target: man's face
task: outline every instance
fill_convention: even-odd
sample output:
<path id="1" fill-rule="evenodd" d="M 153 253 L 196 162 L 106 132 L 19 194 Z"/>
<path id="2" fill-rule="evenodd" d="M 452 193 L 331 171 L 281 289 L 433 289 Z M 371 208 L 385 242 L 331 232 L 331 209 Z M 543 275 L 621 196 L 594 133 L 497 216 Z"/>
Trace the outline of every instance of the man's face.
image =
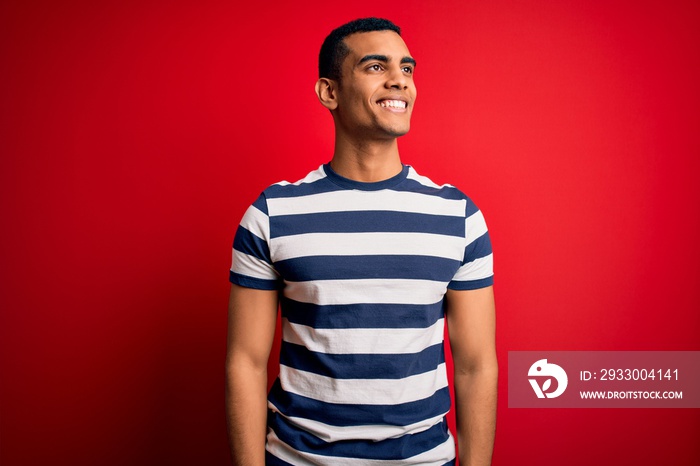
<path id="1" fill-rule="evenodd" d="M 340 129 L 352 136 L 367 139 L 390 139 L 406 134 L 410 127 L 410 118 L 416 95 L 416 90 L 413 79 L 415 64 L 402 38 L 393 31 L 375 31 L 351 34 L 343 40 L 350 50 L 349 55 L 343 60 L 341 84 L 337 92 L 338 106 L 335 113 L 336 121 Z"/>

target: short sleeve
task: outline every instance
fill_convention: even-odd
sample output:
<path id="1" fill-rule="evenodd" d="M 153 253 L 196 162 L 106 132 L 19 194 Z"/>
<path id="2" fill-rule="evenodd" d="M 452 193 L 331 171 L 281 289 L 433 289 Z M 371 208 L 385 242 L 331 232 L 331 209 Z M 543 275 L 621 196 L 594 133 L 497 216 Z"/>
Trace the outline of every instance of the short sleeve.
<path id="1" fill-rule="evenodd" d="M 268 290 L 275 290 L 281 288 L 281 280 L 271 261 L 269 245 L 270 234 L 269 229 L 269 219 L 266 200 L 264 193 L 248 208 L 242 219 L 235 235 L 232 252 L 232 263 L 229 276 L 231 282 L 244 287 Z"/>
<path id="2" fill-rule="evenodd" d="M 460 267 L 449 284 L 447 288 L 459 290 L 471 290 L 486 287 L 493 284 L 493 256 L 491 243 L 485 220 L 482 213 L 468 198 L 465 216 L 465 247 L 464 256 Z"/>

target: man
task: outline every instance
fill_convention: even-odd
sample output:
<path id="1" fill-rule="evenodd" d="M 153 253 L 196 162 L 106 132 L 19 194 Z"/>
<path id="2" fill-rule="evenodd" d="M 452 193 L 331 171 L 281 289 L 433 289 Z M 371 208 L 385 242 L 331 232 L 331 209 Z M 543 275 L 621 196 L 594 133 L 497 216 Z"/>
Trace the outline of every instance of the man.
<path id="1" fill-rule="evenodd" d="M 412 78 L 416 64 L 401 37 L 399 28 L 387 20 L 369 18 L 353 21 L 333 31 L 322 45 L 316 91 L 321 104 L 330 110 L 336 129 L 333 159 L 294 184 L 282 182 L 268 188 L 247 211 L 234 239 L 227 361 L 227 409 L 231 447 L 235 465 L 380 465 L 434 465 L 455 464 L 455 444 L 444 419 L 450 405 L 443 347 L 445 317 L 455 364 L 454 381 L 460 465 L 490 465 L 494 435 L 497 374 L 491 245 L 482 214 L 466 196 L 450 185 L 438 186 L 401 162 L 396 138 L 407 133 L 417 92 Z M 280 374 L 266 400 L 267 362 L 273 340 L 278 302 L 282 304 L 283 338 L 280 357 Z"/>

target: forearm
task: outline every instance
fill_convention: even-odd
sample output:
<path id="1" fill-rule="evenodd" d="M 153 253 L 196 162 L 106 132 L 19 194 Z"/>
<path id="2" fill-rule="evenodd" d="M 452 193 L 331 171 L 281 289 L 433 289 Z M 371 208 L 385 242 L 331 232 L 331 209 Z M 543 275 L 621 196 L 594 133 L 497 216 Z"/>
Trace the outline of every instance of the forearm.
<path id="1" fill-rule="evenodd" d="M 234 466 L 263 466 L 265 462 L 265 444 L 267 417 L 267 402 L 266 398 L 267 380 L 267 368 L 259 369 L 243 361 L 227 360 L 226 407 L 229 441 Z"/>
<path id="2" fill-rule="evenodd" d="M 491 460 L 495 435 L 498 367 L 494 360 L 492 364 L 479 368 L 464 370 L 456 369 L 454 378 L 455 390 L 455 397 L 460 466 L 486 466 L 491 464 Z"/>

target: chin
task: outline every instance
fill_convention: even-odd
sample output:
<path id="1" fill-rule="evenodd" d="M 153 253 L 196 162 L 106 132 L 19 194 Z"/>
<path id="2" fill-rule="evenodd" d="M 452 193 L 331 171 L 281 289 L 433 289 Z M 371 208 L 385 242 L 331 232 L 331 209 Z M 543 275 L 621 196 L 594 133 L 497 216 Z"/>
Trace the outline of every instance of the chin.
<path id="1" fill-rule="evenodd" d="M 408 133 L 410 128 L 406 127 L 407 128 L 393 128 L 387 131 L 387 133 L 391 135 L 393 137 L 399 137 L 404 135 Z"/>
<path id="2" fill-rule="evenodd" d="M 399 125 L 383 125 L 380 127 L 383 132 L 388 135 L 392 137 L 399 137 L 404 135 L 408 133 L 410 128 L 410 124 L 401 124 Z"/>

